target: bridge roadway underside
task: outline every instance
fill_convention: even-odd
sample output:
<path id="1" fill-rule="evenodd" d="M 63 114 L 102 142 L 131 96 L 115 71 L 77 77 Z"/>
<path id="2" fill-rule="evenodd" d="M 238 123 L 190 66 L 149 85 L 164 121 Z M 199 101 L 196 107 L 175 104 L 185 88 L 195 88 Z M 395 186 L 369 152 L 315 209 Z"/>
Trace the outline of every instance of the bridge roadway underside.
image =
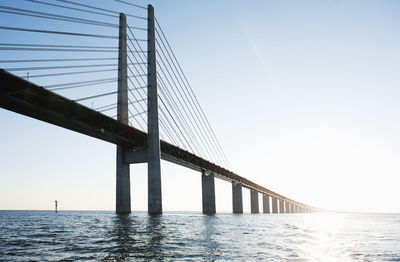
<path id="1" fill-rule="evenodd" d="M 0 107 L 24 115 L 49 123 L 115 144 L 123 145 L 129 150 L 133 152 L 145 148 L 147 144 L 147 134 L 135 128 L 121 123 L 116 120 L 84 106 L 80 104 L 11 74 L 0 68 Z M 164 141 L 160 141 L 161 153 L 162 159 L 199 171 L 213 174 L 217 177 L 228 181 L 242 184 L 243 187 L 298 205 L 307 207 L 308 206 L 283 196 L 246 179 L 234 173 L 180 148 Z"/>

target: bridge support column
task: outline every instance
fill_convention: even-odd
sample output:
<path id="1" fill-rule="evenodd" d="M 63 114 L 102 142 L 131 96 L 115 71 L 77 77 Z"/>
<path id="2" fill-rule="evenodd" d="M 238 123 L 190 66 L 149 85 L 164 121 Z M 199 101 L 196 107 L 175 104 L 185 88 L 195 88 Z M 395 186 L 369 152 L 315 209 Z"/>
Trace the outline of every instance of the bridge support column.
<path id="1" fill-rule="evenodd" d="M 250 192 L 251 206 L 251 213 L 259 213 L 259 205 L 258 192 L 256 190 L 252 190 L 251 188 Z"/>
<path id="2" fill-rule="evenodd" d="M 269 196 L 265 194 L 263 194 L 263 213 L 270 213 L 270 209 Z"/>
<path id="3" fill-rule="evenodd" d="M 290 213 L 290 211 L 289 202 L 285 201 L 285 213 Z"/>
<path id="4" fill-rule="evenodd" d="M 284 213 L 284 201 L 280 199 L 279 200 L 279 213 Z"/>
<path id="5" fill-rule="evenodd" d="M 158 102 L 158 96 L 156 60 L 155 36 L 154 15 L 154 8 L 150 5 L 148 5 L 148 54 L 147 52 L 148 60 L 148 104 L 148 113 L 147 111 L 148 119 L 148 172 L 148 213 L 153 214 L 162 214 L 162 202 L 161 179 L 161 169 L 160 165 L 161 159 L 159 133 Z"/>
<path id="6" fill-rule="evenodd" d="M 232 195 L 233 209 L 233 213 L 242 214 L 243 212 L 243 208 L 242 189 L 242 185 L 233 181 L 232 182 Z"/>
<path id="7" fill-rule="evenodd" d="M 130 168 L 129 164 L 125 164 L 124 160 L 125 150 L 122 145 L 117 145 L 117 168 L 116 173 L 117 171 L 116 184 L 116 213 L 131 213 L 131 205 L 130 182 Z"/>
<path id="8" fill-rule="evenodd" d="M 215 190 L 214 174 L 212 174 L 206 175 L 205 172 L 202 172 L 202 197 L 203 213 L 206 214 L 215 214 L 216 212 Z"/>
<path id="9" fill-rule="evenodd" d="M 278 213 L 278 202 L 277 204 L 278 199 L 274 197 L 272 197 L 272 213 Z"/>
<path id="10" fill-rule="evenodd" d="M 120 18 L 119 45 L 118 75 L 118 87 L 117 120 L 122 123 L 128 125 L 128 107 L 127 72 L 127 56 L 126 33 L 126 16 L 121 13 Z M 130 179 L 130 167 L 124 161 L 126 150 L 122 145 L 117 145 L 116 174 L 116 213 L 130 213 L 131 211 Z"/>

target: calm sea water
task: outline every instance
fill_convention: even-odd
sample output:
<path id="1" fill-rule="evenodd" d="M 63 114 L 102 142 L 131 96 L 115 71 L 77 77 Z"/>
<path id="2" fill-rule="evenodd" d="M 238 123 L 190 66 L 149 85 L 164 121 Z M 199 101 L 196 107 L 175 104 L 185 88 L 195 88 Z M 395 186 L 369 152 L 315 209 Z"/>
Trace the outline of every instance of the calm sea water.
<path id="1" fill-rule="evenodd" d="M 62 211 L 57 214 L 49 211 L 0 211 L 0 261 L 80 261 L 84 260 L 95 261 L 172 261 L 191 260 L 208 261 L 372 261 L 400 261 L 400 214 L 290 214 L 258 215 L 246 214 L 241 215 L 221 214 L 209 216 L 198 213 L 183 213 L 167 212 L 160 216 L 151 216 L 144 212 L 135 212 L 130 215 L 117 215 L 112 212 L 100 212 Z"/>

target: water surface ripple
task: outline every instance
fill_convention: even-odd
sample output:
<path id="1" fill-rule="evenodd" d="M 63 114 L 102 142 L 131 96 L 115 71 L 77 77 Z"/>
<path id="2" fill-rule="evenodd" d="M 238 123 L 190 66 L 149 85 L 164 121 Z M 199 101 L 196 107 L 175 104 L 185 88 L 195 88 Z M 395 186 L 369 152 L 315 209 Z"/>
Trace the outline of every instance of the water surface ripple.
<path id="1" fill-rule="evenodd" d="M 220 214 L 209 216 L 198 213 L 168 212 L 159 216 L 151 216 L 144 212 L 135 212 L 129 215 L 118 215 L 112 212 L 74 211 L 67 211 L 56 213 L 49 211 L 0 211 L 0 261 L 155 261 L 180 261 L 184 260 L 213 261 L 400 261 L 400 214 L 275 214 L 271 215 L 257 214 Z"/>

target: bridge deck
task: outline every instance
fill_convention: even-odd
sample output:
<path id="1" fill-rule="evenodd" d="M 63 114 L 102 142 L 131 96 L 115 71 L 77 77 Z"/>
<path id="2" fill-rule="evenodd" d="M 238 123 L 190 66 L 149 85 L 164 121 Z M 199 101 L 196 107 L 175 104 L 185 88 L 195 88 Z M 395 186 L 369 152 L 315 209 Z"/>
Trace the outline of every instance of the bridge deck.
<path id="1" fill-rule="evenodd" d="M 124 145 L 131 150 L 142 148 L 147 145 L 147 134 L 135 128 L 121 123 L 116 120 L 43 88 L 0 69 L 0 107 L 40 120 L 115 144 L 120 144 Z M 218 177 L 225 180 L 239 182 L 245 187 L 289 202 L 307 207 L 306 205 L 283 196 L 244 178 L 232 172 L 210 162 L 189 152 L 164 141 L 160 141 L 162 159 L 199 171 L 203 170 L 210 173 L 214 173 Z"/>

